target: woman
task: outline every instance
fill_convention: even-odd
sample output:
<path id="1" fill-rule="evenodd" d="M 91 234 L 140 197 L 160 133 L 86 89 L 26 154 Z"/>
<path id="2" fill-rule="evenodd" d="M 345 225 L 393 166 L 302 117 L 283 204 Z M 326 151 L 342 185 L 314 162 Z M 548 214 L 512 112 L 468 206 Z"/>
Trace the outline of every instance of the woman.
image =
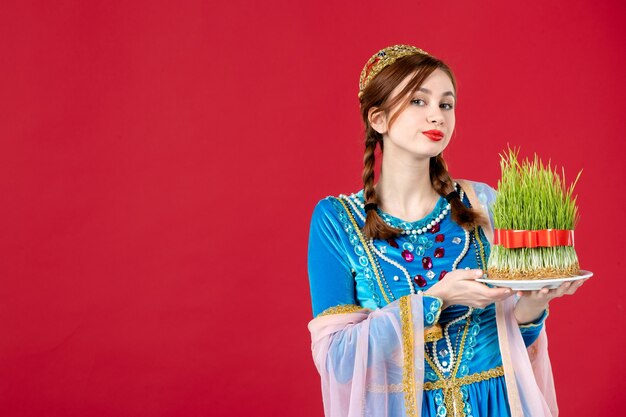
<path id="1" fill-rule="evenodd" d="M 404 44 L 382 49 L 367 62 L 361 75 L 359 96 L 361 113 L 365 125 L 364 188 L 355 194 L 324 197 L 314 208 L 310 231 L 308 265 L 314 319 L 309 323 L 314 360 L 322 378 L 322 389 L 326 416 L 557 416 L 557 410 L 544 326 L 550 299 L 573 293 L 583 281 L 555 289 L 514 293 L 504 288 L 491 288 L 475 281 L 486 267 L 494 225 L 489 208 L 495 197 L 495 190 L 483 183 L 451 179 L 442 155 L 451 138 L 455 124 L 456 84 L 452 71 L 446 64 L 421 49 Z M 374 184 L 375 147 L 382 149 L 382 163 L 378 182 Z"/>

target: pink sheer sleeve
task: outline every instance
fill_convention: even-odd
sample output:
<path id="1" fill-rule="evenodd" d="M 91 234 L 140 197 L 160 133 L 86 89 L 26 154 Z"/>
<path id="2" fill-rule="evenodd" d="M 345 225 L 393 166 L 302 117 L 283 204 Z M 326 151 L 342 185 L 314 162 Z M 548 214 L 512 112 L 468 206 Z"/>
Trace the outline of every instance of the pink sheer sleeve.
<path id="1" fill-rule="evenodd" d="M 498 329 L 498 335 L 502 357 L 509 402 L 513 417 L 533 416 L 540 417 L 558 417 L 558 409 L 551 366 L 547 348 L 547 337 L 545 325 L 536 341 L 530 346 L 526 348 L 514 314 L 515 300 L 511 297 L 496 304 L 496 317 Z"/>
<path id="2" fill-rule="evenodd" d="M 311 333 L 313 358 L 321 378 L 325 417 L 343 417 L 372 416 L 382 417 L 407 416 L 421 416 L 424 373 L 424 357 L 423 298 L 421 294 L 403 296 L 381 309 L 371 311 L 366 309 L 350 312 L 341 312 L 337 314 L 321 315 L 312 320 L 308 326 Z"/>

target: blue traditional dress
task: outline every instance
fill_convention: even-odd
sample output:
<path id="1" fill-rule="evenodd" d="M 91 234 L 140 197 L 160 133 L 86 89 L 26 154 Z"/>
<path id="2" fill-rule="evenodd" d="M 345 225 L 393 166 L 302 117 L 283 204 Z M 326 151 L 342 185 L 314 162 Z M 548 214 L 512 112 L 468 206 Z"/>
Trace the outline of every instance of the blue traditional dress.
<path id="1" fill-rule="evenodd" d="M 326 197 L 318 202 L 312 214 L 308 252 L 308 267 L 313 313 L 313 317 L 344 311 L 351 306 L 377 310 L 406 295 L 420 291 L 424 292 L 444 277 L 446 273 L 458 268 L 485 269 L 491 246 L 480 226 L 476 232 L 468 232 L 452 220 L 448 202 L 441 196 L 432 212 L 419 221 L 407 222 L 377 209 L 379 215 L 390 225 L 405 230 L 403 234 L 392 240 L 369 240 L 356 232 L 363 227 L 365 219 L 363 189 L 354 194 Z M 510 416 L 495 317 L 495 303 L 481 309 L 454 304 L 441 311 L 442 299 L 423 294 L 423 317 L 425 329 L 432 329 L 437 322 L 443 328 L 445 337 L 424 344 L 424 383 L 421 416 Z M 491 205 L 495 199 L 496 191 L 484 183 L 468 181 L 489 217 L 493 228 Z M 461 387 L 462 405 L 455 405 L 456 413 L 444 399 L 444 384 L 454 375 Z M 519 326 L 526 347 L 532 344 L 538 336 L 548 313 L 547 308 L 540 318 L 533 322 Z M 333 366 L 346 358 L 329 356 L 327 366 Z M 332 343 L 337 344 L 347 343 L 339 333 Z M 471 208 L 467 195 L 461 192 L 463 203 Z M 399 395 L 398 413 L 390 415 L 403 415 Z M 351 379 L 348 372 L 337 378 Z M 332 352 L 346 352 L 342 348 Z"/>

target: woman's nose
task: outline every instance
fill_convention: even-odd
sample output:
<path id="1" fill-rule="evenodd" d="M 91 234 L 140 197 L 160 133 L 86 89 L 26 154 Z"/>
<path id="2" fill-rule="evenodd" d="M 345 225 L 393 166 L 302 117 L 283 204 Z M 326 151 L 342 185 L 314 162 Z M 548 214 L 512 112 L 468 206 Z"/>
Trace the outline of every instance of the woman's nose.
<path id="1" fill-rule="evenodd" d="M 436 109 L 432 109 L 428 117 L 429 122 L 437 125 L 443 123 L 444 119 L 441 109 L 437 107 Z"/>
<path id="2" fill-rule="evenodd" d="M 437 125 L 442 124 L 444 120 L 443 116 L 444 115 L 432 113 L 428 118 L 429 122 L 434 124 Z"/>

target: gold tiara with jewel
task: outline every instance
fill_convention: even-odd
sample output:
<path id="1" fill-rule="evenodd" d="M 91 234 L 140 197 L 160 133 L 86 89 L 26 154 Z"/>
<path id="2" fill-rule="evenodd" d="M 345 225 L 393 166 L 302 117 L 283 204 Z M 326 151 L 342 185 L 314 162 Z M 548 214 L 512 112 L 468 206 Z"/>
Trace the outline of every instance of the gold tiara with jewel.
<path id="1" fill-rule="evenodd" d="M 394 63 L 398 59 L 406 56 L 418 54 L 431 55 L 422 49 L 409 45 L 394 45 L 385 48 L 376 53 L 368 60 L 361 73 L 359 83 L 359 90 L 358 97 L 361 98 L 364 90 L 371 80 L 386 67 Z"/>

